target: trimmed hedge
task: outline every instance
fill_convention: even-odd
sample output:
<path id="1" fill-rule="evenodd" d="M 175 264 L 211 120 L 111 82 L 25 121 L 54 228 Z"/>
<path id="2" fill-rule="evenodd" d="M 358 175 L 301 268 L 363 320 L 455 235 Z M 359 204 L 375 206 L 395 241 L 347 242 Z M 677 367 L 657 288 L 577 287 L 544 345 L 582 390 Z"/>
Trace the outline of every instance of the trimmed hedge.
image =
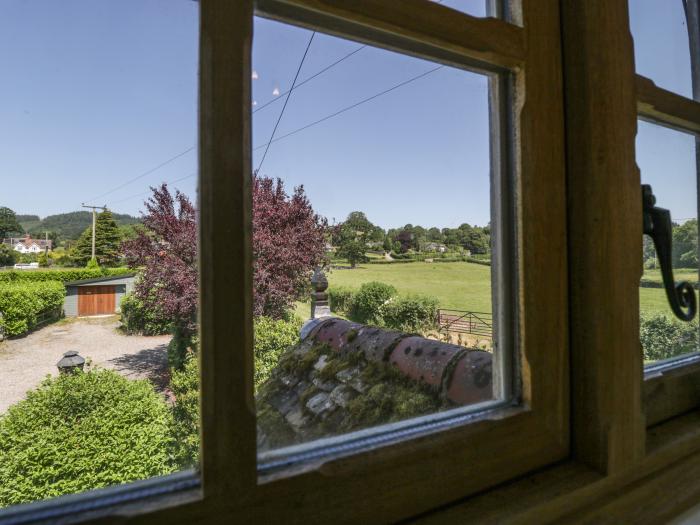
<path id="1" fill-rule="evenodd" d="M 13 406 L 0 419 L 0 507 L 44 499 L 148 478 L 173 472 L 176 468 L 170 456 L 170 411 L 163 400 L 146 380 L 131 381 L 112 371 L 102 370 L 63 375 L 45 380 L 39 388 L 28 392 L 26 399 Z"/>
<path id="2" fill-rule="evenodd" d="M 14 336 L 22 334 L 34 328 L 37 324 L 39 314 L 53 309 L 59 314 L 63 305 L 65 294 L 65 286 L 59 281 L 47 281 L 45 282 L 21 282 L 3 283 L 0 287 L 0 311 L 3 315 L 0 324 L 8 336 Z"/>
<path id="3" fill-rule="evenodd" d="M 415 295 L 394 298 L 384 305 L 381 310 L 381 316 L 386 326 L 406 332 L 422 332 L 435 328 L 437 324 L 438 312 L 439 304 L 437 299 L 429 296 Z"/>
<path id="4" fill-rule="evenodd" d="M 140 334 L 149 336 L 166 334 L 172 332 L 172 323 L 163 316 L 149 308 L 137 297 L 132 292 L 123 297 L 120 304 L 122 329 L 129 334 Z"/>
<path id="5" fill-rule="evenodd" d="M 20 282 L 59 281 L 63 283 L 71 281 L 121 275 L 132 273 L 134 270 L 124 267 L 118 268 L 107 268 L 89 269 L 85 268 L 65 269 L 60 269 L 5 271 L 0 272 L 0 283 L 9 282 Z"/>
<path id="6" fill-rule="evenodd" d="M 649 317 L 642 317 L 640 324 L 640 339 L 645 360 L 659 360 L 677 356 L 698 350 L 698 325 L 697 321 L 689 323 L 671 319 L 663 315 L 656 315 Z"/>
<path id="7" fill-rule="evenodd" d="M 394 264 L 409 263 L 413 263 L 418 262 L 417 260 L 413 259 L 399 259 L 395 260 L 370 260 L 363 264 Z"/>
<path id="8" fill-rule="evenodd" d="M 380 325 L 382 321 L 381 307 L 398 294 L 396 288 L 390 285 L 375 281 L 363 283 L 355 294 L 349 310 L 349 316 L 351 320 L 361 323 L 374 324 Z"/>
<path id="9" fill-rule="evenodd" d="M 173 416 L 171 433 L 173 437 L 173 456 L 180 469 L 192 467 L 197 464 L 199 455 L 199 423 L 200 419 L 199 402 L 199 372 L 198 361 L 194 353 L 190 353 L 181 370 L 171 369 L 171 376 L 170 387 L 175 399 L 172 409 Z"/>
<path id="10" fill-rule="evenodd" d="M 254 353 L 255 357 L 254 378 L 254 385 L 256 390 L 264 382 L 268 379 L 279 360 L 280 355 L 289 347 L 299 342 L 300 329 L 302 324 L 300 319 L 286 320 L 276 320 L 263 316 L 254 318 Z"/>
<path id="11" fill-rule="evenodd" d="M 640 279 L 640 284 L 638 285 L 642 288 L 664 288 L 664 285 L 662 281 L 659 281 L 650 279 L 646 279 L 642 278 L 644 279 Z M 696 281 L 691 283 L 696 290 L 700 289 L 700 282 Z"/>
<path id="12" fill-rule="evenodd" d="M 423 332 L 436 328 L 439 305 L 438 300 L 434 297 L 417 294 L 399 296 L 393 287 L 380 283 L 373 282 L 363 285 L 364 292 L 345 287 L 335 287 L 328 290 L 331 312 L 347 314 L 350 319 L 357 322 L 374 324 L 408 332 Z"/>
<path id="13" fill-rule="evenodd" d="M 339 286 L 337 287 L 329 288 L 327 292 L 329 299 L 329 305 L 332 312 L 341 312 L 345 313 L 349 312 L 356 293 L 356 290 L 346 287 Z"/>

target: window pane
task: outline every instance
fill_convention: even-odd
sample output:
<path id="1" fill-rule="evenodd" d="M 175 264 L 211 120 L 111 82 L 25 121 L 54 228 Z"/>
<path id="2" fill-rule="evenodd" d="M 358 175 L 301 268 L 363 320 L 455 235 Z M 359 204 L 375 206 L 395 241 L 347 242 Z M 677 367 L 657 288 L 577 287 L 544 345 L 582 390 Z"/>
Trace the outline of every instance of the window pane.
<path id="1" fill-rule="evenodd" d="M 488 0 L 429 0 L 434 2 L 464 13 L 474 16 L 482 17 L 491 16 L 495 16 L 496 10 L 496 1 Z"/>
<path id="2" fill-rule="evenodd" d="M 634 41 L 636 72 L 654 81 L 658 86 L 690 98 L 693 97 L 691 66 L 691 56 L 689 42 L 688 27 L 683 0 L 629 0 L 630 26 Z M 688 0 L 689 4 L 696 0 Z"/>
<path id="3" fill-rule="evenodd" d="M 196 347 L 197 243 L 195 232 L 198 32 L 198 3 L 187 1 L 130 0 L 121 2 L 10 0 L 0 3 L 0 66 L 4 72 L 0 90 L 0 170 L 2 181 L 0 267 L 0 323 L 6 339 L 0 343 L 0 508 L 172 473 L 197 464 L 198 378 L 193 354 Z"/>
<path id="4" fill-rule="evenodd" d="M 441 65 L 263 19 L 256 19 L 253 55 L 253 109 L 254 225 L 255 375 L 259 449 L 263 463 L 284 453 L 269 451 L 440 413 L 503 400 L 507 378 L 499 367 L 498 325 L 492 305 L 495 262 L 491 207 L 489 97 L 489 77 Z M 325 277 L 316 273 L 310 282 L 314 269 L 324 267 Z"/>
<path id="5" fill-rule="evenodd" d="M 676 281 L 688 281 L 697 288 L 698 280 L 698 268 L 697 179 L 695 138 L 691 135 L 653 124 L 640 121 L 636 143 L 637 162 L 641 171 L 642 183 L 651 185 L 659 207 L 669 209 L 671 213 L 673 250 L 672 255 L 674 277 Z M 651 237 L 644 235 L 644 272 L 640 287 L 641 326 L 640 335 L 646 364 L 690 353 L 698 350 L 698 319 L 690 323 L 679 321 L 671 311 L 663 286 L 659 264 Z"/>

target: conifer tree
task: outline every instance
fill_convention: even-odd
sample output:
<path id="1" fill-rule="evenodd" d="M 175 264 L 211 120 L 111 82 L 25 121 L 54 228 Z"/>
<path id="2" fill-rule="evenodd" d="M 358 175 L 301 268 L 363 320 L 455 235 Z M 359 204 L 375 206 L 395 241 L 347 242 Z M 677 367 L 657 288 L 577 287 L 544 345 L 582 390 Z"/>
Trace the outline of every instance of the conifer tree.
<path id="1" fill-rule="evenodd" d="M 105 210 L 98 214 L 96 219 L 95 242 L 95 257 L 100 266 L 114 266 L 118 261 L 120 253 L 121 236 L 117 225 L 110 210 Z M 86 264 L 91 259 L 92 241 L 92 228 L 90 225 L 81 235 L 77 242 L 72 255 L 74 260 L 81 266 Z"/>

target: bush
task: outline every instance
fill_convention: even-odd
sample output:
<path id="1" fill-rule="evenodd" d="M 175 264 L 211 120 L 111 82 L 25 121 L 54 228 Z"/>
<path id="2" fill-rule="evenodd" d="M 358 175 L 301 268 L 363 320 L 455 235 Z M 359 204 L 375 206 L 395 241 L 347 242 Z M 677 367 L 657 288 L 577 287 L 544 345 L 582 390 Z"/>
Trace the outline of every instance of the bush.
<path id="1" fill-rule="evenodd" d="M 382 314 L 381 310 L 384 304 L 397 295 L 397 290 L 393 286 L 379 282 L 370 282 L 362 284 L 355 296 L 349 312 L 349 316 L 351 320 L 362 323 L 377 324 L 381 324 L 382 318 Z"/>
<path id="2" fill-rule="evenodd" d="M 411 295 L 411 296 L 399 297 L 392 299 L 381 308 L 381 315 L 384 322 L 388 327 L 407 332 L 422 332 L 435 328 L 437 323 L 438 310 L 439 304 L 437 299 L 433 297 L 417 295 Z"/>
<path id="3" fill-rule="evenodd" d="M 95 270 L 93 269 L 78 268 L 74 269 L 67 269 L 25 270 L 0 272 L 0 283 L 9 282 L 28 282 L 59 281 L 63 283 L 77 280 L 129 274 L 134 272 L 128 268 L 104 268 Z"/>
<path id="4" fill-rule="evenodd" d="M 338 286 L 339 287 L 328 288 L 329 305 L 332 312 L 342 312 L 347 313 L 350 309 L 356 293 L 356 291 L 350 288 Z"/>
<path id="5" fill-rule="evenodd" d="M 190 353 L 187 358 L 181 370 L 172 370 L 170 386 L 175 399 L 172 411 L 173 456 L 180 469 L 187 468 L 197 464 L 199 455 L 199 372 L 198 361 L 194 353 Z"/>
<path id="6" fill-rule="evenodd" d="M 288 320 L 275 320 L 268 317 L 262 316 L 254 319 L 254 352 L 255 356 L 254 383 L 256 391 L 260 385 L 268 379 L 279 360 L 280 356 L 284 350 L 298 342 L 301 323 L 299 319 Z"/>
<path id="7" fill-rule="evenodd" d="M 96 258 L 92 258 L 87 261 L 85 268 L 88 269 L 97 270 L 101 269 L 100 268 L 99 264 Z"/>
<path id="8" fill-rule="evenodd" d="M 129 334 L 140 334 L 149 336 L 166 334 L 171 332 L 171 325 L 170 321 L 164 318 L 162 314 L 148 307 L 136 296 L 132 292 L 123 297 L 120 304 L 122 329 Z"/>
<path id="9" fill-rule="evenodd" d="M 11 266 L 15 264 L 16 260 L 16 252 L 6 244 L 0 244 L 0 267 L 5 266 Z"/>
<path id="10" fill-rule="evenodd" d="M 670 319 L 663 315 L 658 315 L 641 319 L 640 326 L 640 338 L 645 360 L 659 360 L 673 357 L 698 350 L 698 326 L 697 322 L 688 323 Z"/>
<path id="11" fill-rule="evenodd" d="M 39 313 L 54 310 L 59 315 L 64 301 L 65 293 L 65 288 L 62 283 L 54 281 L 34 282 L 3 283 L 0 287 L 0 312 L 4 315 L 0 322 L 0 326 L 4 327 L 5 333 L 9 336 L 20 335 L 34 328 L 37 324 Z"/>
<path id="12" fill-rule="evenodd" d="M 169 452 L 170 413 L 164 401 L 146 380 L 130 381 L 110 370 L 83 372 L 46 379 L 38 389 L 28 392 L 26 399 L 13 406 L 0 419 L 0 506 L 23 503 L 162 475 L 175 471 Z"/>

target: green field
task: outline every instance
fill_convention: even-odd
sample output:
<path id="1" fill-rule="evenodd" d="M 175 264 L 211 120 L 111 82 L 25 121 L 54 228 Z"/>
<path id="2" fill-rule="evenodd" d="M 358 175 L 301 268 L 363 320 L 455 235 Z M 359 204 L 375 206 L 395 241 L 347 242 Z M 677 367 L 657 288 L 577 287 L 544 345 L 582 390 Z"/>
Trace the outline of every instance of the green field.
<path id="1" fill-rule="evenodd" d="M 418 262 L 409 264 L 361 265 L 354 269 L 332 269 L 327 275 L 330 286 L 343 286 L 358 288 L 363 283 L 371 281 L 379 281 L 395 286 L 400 293 L 416 293 L 434 296 L 438 299 L 442 308 L 483 312 L 491 312 L 491 296 L 490 267 L 464 262 L 442 263 L 427 263 Z M 647 315 L 659 313 L 672 316 L 663 288 L 640 288 L 640 303 L 642 313 Z M 309 302 L 297 303 L 296 314 L 305 319 L 309 317 Z M 696 273 L 692 270 L 680 270 L 676 275 L 676 279 L 696 280 Z M 645 279 L 662 280 L 658 270 L 651 270 L 644 273 Z"/>

